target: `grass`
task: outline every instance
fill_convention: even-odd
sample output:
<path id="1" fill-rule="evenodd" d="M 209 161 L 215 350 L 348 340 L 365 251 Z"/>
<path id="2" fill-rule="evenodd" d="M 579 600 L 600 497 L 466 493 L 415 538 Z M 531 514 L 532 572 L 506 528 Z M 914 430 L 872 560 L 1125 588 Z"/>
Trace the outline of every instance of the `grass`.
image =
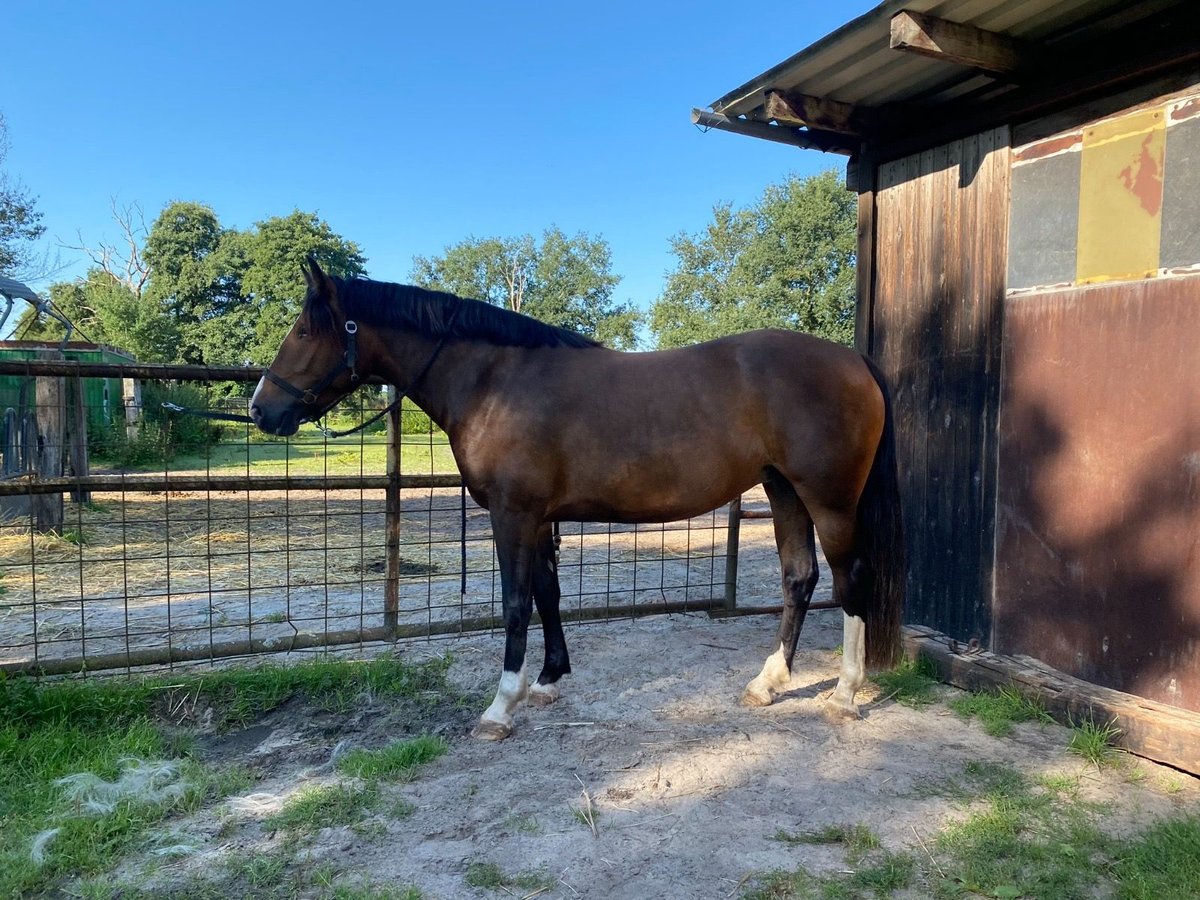
<path id="1" fill-rule="evenodd" d="M 272 439 L 230 439 L 217 444 L 205 453 L 179 455 L 171 463 L 171 471 L 207 471 L 216 474 L 251 474 L 334 475 L 386 474 L 387 440 L 380 434 L 326 440 L 312 425 L 305 425 L 295 438 L 287 441 Z M 448 440 L 443 433 L 429 435 L 404 435 L 401 445 L 401 469 L 403 473 L 452 474 L 458 471 Z M 131 466 L 129 471 L 162 471 L 161 463 Z"/>
<path id="2" fill-rule="evenodd" d="M 879 687 L 886 698 L 894 699 L 900 704 L 914 708 L 921 708 L 931 704 L 936 700 L 935 691 L 938 681 L 935 665 L 922 657 L 915 659 L 906 659 L 893 669 L 875 674 L 872 679 Z"/>
<path id="3" fill-rule="evenodd" d="M 524 892 L 541 892 L 549 890 L 557 884 L 557 880 L 544 872 L 526 872 L 515 875 L 508 875 L 498 864 L 483 862 L 471 862 L 464 879 L 469 886 L 490 890 L 510 892 L 514 888 Z"/>
<path id="4" fill-rule="evenodd" d="M 293 836 L 311 834 L 325 827 L 337 827 L 356 824 L 369 812 L 377 809 L 380 803 L 380 793 L 378 785 L 370 783 L 364 785 L 335 783 L 302 789 L 287 800 L 280 811 L 263 822 L 267 828 L 284 830 Z"/>
<path id="5" fill-rule="evenodd" d="M 354 749 L 338 760 L 337 768 L 345 774 L 365 779 L 409 780 L 417 768 L 436 759 L 448 751 L 449 745 L 441 737 L 422 735 L 417 737 L 395 742 L 378 750 Z"/>
<path id="6" fill-rule="evenodd" d="M 1005 736 L 1011 733 L 1016 722 L 1035 721 L 1049 724 L 1053 721 L 1043 704 L 1036 700 L 1027 698 L 1014 688 L 1005 687 L 995 691 L 984 691 L 967 693 L 953 698 L 949 703 L 950 708 L 965 718 L 977 718 L 987 734 L 997 737 Z"/>
<path id="7" fill-rule="evenodd" d="M 386 656 L 368 663 L 320 659 L 286 668 L 273 666 L 133 681 L 91 679 L 40 683 L 27 679 L 0 679 L 0 897 L 55 893 L 64 882 L 101 875 L 142 844 L 148 831 L 169 817 L 196 809 L 249 786 L 252 776 L 238 767 L 207 768 L 194 758 L 188 735 L 175 727 L 182 709 L 215 708 L 218 722 L 227 727 L 247 723 L 295 698 L 326 709 L 348 709 L 359 697 L 407 697 L 430 703 L 453 693 L 445 683 L 446 663 L 439 661 L 414 666 Z M 120 775 L 127 759 L 171 761 L 178 771 L 179 791 L 150 802 L 125 797 L 101 815 L 82 815 L 80 805 L 71 803 L 56 780 L 76 773 L 90 773 L 109 781 Z M 299 829 L 318 815 L 349 818 L 371 800 L 371 786 L 336 795 L 305 799 L 279 824 Z M 46 845 L 43 865 L 36 865 L 30 855 L 34 837 L 52 827 L 60 830 Z M 433 752 L 428 746 L 416 756 L 421 759 Z"/>
<path id="8" fill-rule="evenodd" d="M 845 847 L 847 858 L 856 861 L 862 859 L 868 852 L 880 848 L 880 842 L 878 836 L 863 824 L 854 825 L 830 825 L 814 831 L 791 833 L 781 829 L 774 834 L 774 839 L 791 844 L 840 844 Z"/>
<path id="9" fill-rule="evenodd" d="M 1010 766 L 984 761 L 966 763 L 960 777 L 943 782 L 943 794 L 959 802 L 961 811 L 933 834 L 917 839 L 912 854 L 882 848 L 866 827 L 838 825 L 796 834 L 778 832 L 776 838 L 794 844 L 842 844 L 849 872 L 818 876 L 801 867 L 762 874 L 743 896 L 744 900 L 781 900 L 785 898 L 814 898 L 889 897 L 902 890 L 905 896 L 934 897 L 1037 898 L 1041 900 L 1086 900 L 1099 896 L 1130 900 L 1183 900 L 1200 896 L 1200 815 L 1193 814 L 1160 822 L 1129 838 L 1114 838 L 1101 829 L 1110 812 L 1105 805 L 1082 800 L 1078 790 L 1079 777 L 1044 774 L 1035 779 Z"/>
<path id="10" fill-rule="evenodd" d="M 1112 762 L 1116 755 L 1115 739 L 1122 733 L 1115 725 L 1115 719 L 1103 725 L 1099 725 L 1089 719 L 1072 725 L 1072 736 L 1067 749 L 1099 768 Z"/>

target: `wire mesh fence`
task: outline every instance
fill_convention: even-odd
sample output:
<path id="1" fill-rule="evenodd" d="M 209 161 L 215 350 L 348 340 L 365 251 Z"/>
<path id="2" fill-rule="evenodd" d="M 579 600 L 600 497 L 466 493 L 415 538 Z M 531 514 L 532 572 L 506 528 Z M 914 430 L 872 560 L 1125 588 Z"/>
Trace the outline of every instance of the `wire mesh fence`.
<path id="1" fill-rule="evenodd" d="M 7 403 L 2 378 L 59 379 L 59 391 L 22 391 L 40 402 L 11 407 L 15 422 L 37 421 L 36 450 L 0 485 L 0 669 L 48 673 L 169 664 L 269 652 L 443 635 L 499 626 L 500 584 L 487 514 L 463 492 L 448 442 L 419 410 L 407 408 L 355 436 L 331 441 L 310 425 L 290 439 L 270 438 L 249 426 L 169 415 L 160 405 L 167 396 L 204 409 L 245 410 L 246 385 L 258 372 L 168 370 L 140 366 L 140 403 L 127 417 L 125 405 L 109 402 L 97 411 L 83 379 L 136 367 L 0 362 L 0 403 Z M 723 509 L 694 519 L 662 525 L 561 524 L 559 554 L 563 614 L 568 621 L 720 607 L 725 589 L 729 512 Z M 356 424 L 387 404 L 382 392 L 358 392 L 358 406 L 339 411 L 338 427 Z M 194 380 L 150 380 L 152 374 L 186 376 Z"/>

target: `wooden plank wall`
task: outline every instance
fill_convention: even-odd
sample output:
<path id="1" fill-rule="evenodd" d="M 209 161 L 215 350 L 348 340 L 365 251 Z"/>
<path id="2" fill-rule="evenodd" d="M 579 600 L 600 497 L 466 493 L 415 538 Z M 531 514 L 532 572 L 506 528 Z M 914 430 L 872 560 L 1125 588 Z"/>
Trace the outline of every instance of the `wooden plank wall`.
<path id="1" fill-rule="evenodd" d="M 1003 302 L 1005 285 L 1009 175 L 1009 132 L 1002 127 L 879 166 L 875 196 L 875 255 L 871 350 L 890 379 L 895 397 L 901 484 L 909 557 L 907 622 L 934 627 L 957 639 L 989 645 L 993 575 L 996 449 Z"/>

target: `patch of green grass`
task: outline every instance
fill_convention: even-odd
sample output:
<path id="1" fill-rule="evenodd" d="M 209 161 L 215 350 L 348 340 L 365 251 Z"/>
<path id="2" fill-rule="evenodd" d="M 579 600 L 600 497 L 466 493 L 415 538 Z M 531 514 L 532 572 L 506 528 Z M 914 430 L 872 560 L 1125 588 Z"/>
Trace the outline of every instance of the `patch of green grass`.
<path id="1" fill-rule="evenodd" d="M 495 891 L 517 889 L 525 892 L 544 891 L 553 888 L 557 883 L 556 879 L 542 871 L 520 873 L 516 875 L 509 875 L 495 863 L 471 862 L 464 879 L 469 886 Z"/>
<path id="2" fill-rule="evenodd" d="M 914 659 L 906 659 L 893 669 L 878 673 L 872 679 L 880 688 L 886 698 L 894 699 L 900 704 L 914 708 L 921 708 L 935 702 L 934 690 L 938 683 L 936 667 L 923 657 Z"/>
<path id="3" fill-rule="evenodd" d="M 61 536 L 63 541 L 81 547 L 88 546 L 88 541 L 85 533 L 82 528 L 77 529 L 69 528 L 63 531 Z"/>
<path id="4" fill-rule="evenodd" d="M 1193 815 L 1178 820 L 1163 822 L 1151 827 L 1121 848 L 1112 870 L 1117 882 L 1117 896 L 1129 900 L 1181 900 L 1200 897 L 1200 816 Z"/>
<path id="5" fill-rule="evenodd" d="M 312 833 L 322 828 L 349 825 L 359 822 L 366 813 L 377 808 L 380 801 L 379 787 L 373 784 L 359 785 L 336 783 L 303 789 L 286 801 L 280 811 L 264 821 L 265 827 L 283 830 L 295 835 Z"/>
<path id="6" fill-rule="evenodd" d="M 250 785 L 250 774 L 237 766 L 209 769 L 190 758 L 189 742 L 165 731 L 160 716 L 186 696 L 212 704 L 225 724 L 244 723 L 295 697 L 336 710 L 347 708 L 361 695 L 413 698 L 433 702 L 438 695 L 458 696 L 445 682 L 445 661 L 410 666 L 390 657 L 366 663 L 325 659 L 286 668 L 271 667 L 142 680 L 102 679 L 51 681 L 0 678 L 0 898 L 52 892 L 66 880 L 94 876 L 106 871 L 141 841 L 143 834 L 169 816 L 194 809 Z M 170 798 L 149 803 L 123 799 L 106 815 L 80 816 L 53 782 L 69 774 L 88 773 L 110 780 L 118 777 L 125 759 L 178 761 L 185 789 Z M 39 867 L 30 857 L 35 836 L 51 828 L 61 829 L 45 846 L 45 860 Z"/>
<path id="7" fill-rule="evenodd" d="M 954 697 L 947 705 L 964 718 L 978 718 L 986 733 L 996 737 L 1006 736 L 1011 732 L 1015 723 L 1029 721 L 1052 723 L 1053 719 L 1039 701 L 1027 698 L 1014 688 L 1006 687 L 996 691 L 973 692 Z"/>
<path id="8" fill-rule="evenodd" d="M 774 836 L 775 840 L 793 844 L 842 844 L 845 848 L 848 858 L 856 860 L 861 858 L 869 851 L 879 848 L 880 844 L 879 838 L 867 827 L 861 824 L 849 825 L 838 824 L 811 831 L 790 833 L 783 829 L 778 830 Z"/>
<path id="9" fill-rule="evenodd" d="M 753 887 L 742 895 L 743 900 L 856 900 L 868 897 L 890 897 L 896 892 L 909 887 L 915 878 L 916 866 L 914 858 L 909 854 L 884 851 L 875 855 L 869 864 L 856 868 L 853 872 L 822 876 L 815 876 L 802 866 L 790 871 L 778 870 L 759 877 Z"/>
<path id="10" fill-rule="evenodd" d="M 1114 761 L 1116 754 L 1115 741 L 1122 731 L 1115 726 L 1115 720 L 1111 720 L 1104 725 L 1100 725 L 1089 719 L 1072 725 L 1072 736 L 1067 749 L 1099 768 Z"/>
<path id="11" fill-rule="evenodd" d="M 397 741 L 379 750 L 354 749 L 338 760 L 337 768 L 345 774 L 364 779 L 409 780 L 417 768 L 434 760 L 448 751 L 449 745 L 442 737 L 421 735 L 410 739 Z"/>
<path id="12" fill-rule="evenodd" d="M 515 814 L 505 819 L 503 823 L 506 827 L 510 827 L 519 833 L 527 835 L 537 835 L 542 834 L 544 829 L 536 817 L 532 815 L 517 815 Z"/>

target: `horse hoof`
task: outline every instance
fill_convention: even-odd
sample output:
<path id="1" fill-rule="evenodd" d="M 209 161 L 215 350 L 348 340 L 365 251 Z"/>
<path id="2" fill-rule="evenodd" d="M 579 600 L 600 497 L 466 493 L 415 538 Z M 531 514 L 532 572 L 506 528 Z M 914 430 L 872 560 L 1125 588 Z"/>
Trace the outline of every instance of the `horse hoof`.
<path id="1" fill-rule="evenodd" d="M 513 724 L 489 720 L 481 720 L 475 727 L 471 733 L 473 738 L 489 741 L 500 741 L 509 737 L 513 732 Z"/>
<path id="2" fill-rule="evenodd" d="M 755 708 L 768 706 L 773 703 L 773 697 L 769 690 L 750 684 L 745 690 L 742 695 L 741 702 L 744 706 Z"/>
<path id="3" fill-rule="evenodd" d="M 556 684 L 548 684 L 544 685 L 535 683 L 529 687 L 527 695 L 527 700 L 530 705 L 540 707 L 546 707 L 556 702 L 560 697 L 560 690 Z"/>
<path id="4" fill-rule="evenodd" d="M 840 724 L 861 718 L 858 704 L 835 701 L 831 699 L 824 704 L 823 713 L 826 720 L 834 724 Z"/>

